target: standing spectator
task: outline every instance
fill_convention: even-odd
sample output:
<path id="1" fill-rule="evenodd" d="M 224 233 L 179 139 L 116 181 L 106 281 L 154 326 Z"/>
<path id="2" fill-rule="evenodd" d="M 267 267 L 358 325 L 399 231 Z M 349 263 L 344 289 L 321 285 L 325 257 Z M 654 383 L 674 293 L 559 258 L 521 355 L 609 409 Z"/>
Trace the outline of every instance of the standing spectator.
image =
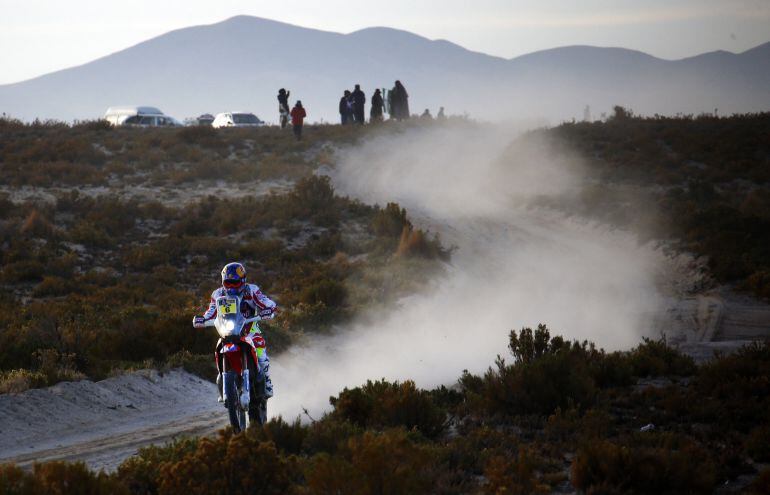
<path id="1" fill-rule="evenodd" d="M 293 130 L 297 140 L 301 140 L 302 135 L 303 121 L 306 116 L 306 112 L 302 105 L 302 102 L 298 100 L 295 105 L 291 112 Z"/>
<path id="2" fill-rule="evenodd" d="M 405 88 L 399 80 L 397 80 L 394 87 L 391 92 L 392 117 L 401 120 L 408 119 L 410 116 L 408 101 L 408 94 Z"/>
<path id="3" fill-rule="evenodd" d="M 360 85 L 356 84 L 353 93 L 352 91 L 354 121 L 359 124 L 364 125 L 365 116 L 365 106 L 366 98 L 364 92 L 360 89 Z"/>
<path id="4" fill-rule="evenodd" d="M 429 109 L 426 108 L 421 116 L 421 119 L 428 120 L 433 120 L 433 118 L 431 114 L 430 113 Z"/>
<path id="5" fill-rule="evenodd" d="M 339 103 L 339 111 L 341 119 L 341 124 L 345 125 L 352 122 L 351 93 L 349 90 L 345 90 L 343 95 Z"/>
<path id="6" fill-rule="evenodd" d="M 438 119 L 436 120 L 445 120 L 446 118 L 444 111 L 444 107 L 442 105 L 439 110 L 436 118 Z"/>
<path id="7" fill-rule="evenodd" d="M 277 98 L 279 103 L 279 121 L 282 129 L 285 128 L 288 122 L 288 119 L 290 112 L 288 101 L 290 95 L 290 91 L 288 92 L 283 88 L 279 89 Z"/>
<path id="8" fill-rule="evenodd" d="M 384 100 L 381 93 L 381 91 L 378 87 L 375 91 L 371 99 L 370 122 L 383 121 L 383 116 Z"/>

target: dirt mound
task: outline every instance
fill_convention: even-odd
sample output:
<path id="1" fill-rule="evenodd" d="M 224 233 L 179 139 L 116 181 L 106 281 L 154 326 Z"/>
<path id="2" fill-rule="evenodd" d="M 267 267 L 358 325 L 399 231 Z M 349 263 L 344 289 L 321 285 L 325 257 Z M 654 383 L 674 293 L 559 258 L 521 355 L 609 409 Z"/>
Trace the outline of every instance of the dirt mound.
<path id="1" fill-rule="evenodd" d="M 151 443 L 163 442 L 183 433 L 204 434 L 227 425 L 224 411 L 216 400 L 216 390 L 214 385 L 179 369 L 164 373 L 152 370 L 144 370 L 96 382 L 85 380 L 77 382 L 64 382 L 48 388 L 31 390 L 18 394 L 0 395 L 0 462 L 15 462 L 21 465 L 53 459 L 84 460 L 93 468 L 115 469 L 122 459 L 136 452 L 139 447 Z"/>

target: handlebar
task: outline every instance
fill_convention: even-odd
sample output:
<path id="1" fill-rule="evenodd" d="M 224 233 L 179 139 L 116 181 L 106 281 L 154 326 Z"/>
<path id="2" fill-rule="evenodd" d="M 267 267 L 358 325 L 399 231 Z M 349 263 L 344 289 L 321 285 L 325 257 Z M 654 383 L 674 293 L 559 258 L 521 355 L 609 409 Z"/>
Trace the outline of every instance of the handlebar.
<path id="1" fill-rule="evenodd" d="M 251 323 L 257 321 L 261 321 L 262 318 L 259 316 L 255 316 L 255 317 L 244 319 L 243 323 L 246 324 Z M 211 318 L 213 319 L 207 320 L 205 321 L 204 326 L 206 327 L 210 327 L 215 326 L 216 322 L 216 318 Z"/>

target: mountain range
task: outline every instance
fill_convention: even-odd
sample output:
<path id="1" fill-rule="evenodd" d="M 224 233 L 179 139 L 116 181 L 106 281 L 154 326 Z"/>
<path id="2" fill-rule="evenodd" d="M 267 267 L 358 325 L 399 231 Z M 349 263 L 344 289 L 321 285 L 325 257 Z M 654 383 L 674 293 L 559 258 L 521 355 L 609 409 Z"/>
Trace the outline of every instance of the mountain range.
<path id="1" fill-rule="evenodd" d="M 447 114 L 466 114 L 482 120 L 540 119 L 550 122 L 583 117 L 587 105 L 595 118 L 619 104 L 643 115 L 714 112 L 725 114 L 770 110 L 770 41 L 740 54 L 718 51 L 678 60 L 665 60 L 631 49 L 570 46 L 545 50 L 509 59 L 474 52 L 445 40 L 431 40 L 405 31 L 376 27 L 345 34 L 316 30 L 249 16 L 237 16 L 212 25 L 195 26 L 172 31 L 83 65 L 62 70 L 17 83 L 0 85 L 0 112 L 22 119 L 91 119 L 101 117 L 110 105 L 152 105 L 181 120 L 201 114 L 238 110 L 252 111 L 268 122 L 277 122 L 277 89 L 283 86 L 291 91 L 291 100 L 302 99 L 310 121 L 338 121 L 337 106 L 343 91 L 360 82 L 369 99 L 375 87 L 392 87 L 396 78 L 403 82 L 409 93 L 412 114 L 429 108 L 434 115 L 439 106 L 445 106 Z"/>

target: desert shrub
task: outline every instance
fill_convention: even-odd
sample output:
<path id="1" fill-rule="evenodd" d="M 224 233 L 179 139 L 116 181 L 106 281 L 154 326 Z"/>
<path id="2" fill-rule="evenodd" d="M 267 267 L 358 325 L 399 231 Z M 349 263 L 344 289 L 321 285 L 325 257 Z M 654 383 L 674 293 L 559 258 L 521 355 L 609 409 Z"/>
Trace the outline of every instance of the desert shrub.
<path id="1" fill-rule="evenodd" d="M 140 494 L 155 495 L 159 493 L 161 467 L 166 463 L 174 462 L 187 455 L 194 453 L 198 444 L 198 438 L 186 438 L 171 442 L 163 446 L 157 446 L 153 445 L 140 448 L 137 454 L 128 458 L 119 465 L 115 477 L 129 489 L 131 493 Z"/>
<path id="2" fill-rule="evenodd" d="M 48 219 L 36 209 L 32 209 L 24 221 L 20 229 L 20 233 L 25 236 L 41 238 L 47 238 L 51 237 L 54 231 L 54 227 Z"/>
<path id="3" fill-rule="evenodd" d="M 404 429 L 391 429 L 380 433 L 366 432 L 360 436 L 351 438 L 343 455 L 332 456 L 321 454 L 314 456 L 305 473 L 308 487 L 312 493 L 322 494 L 333 493 L 356 495 L 393 495 L 430 493 L 438 473 L 433 463 L 439 458 L 435 449 L 412 441 Z"/>
<path id="4" fill-rule="evenodd" d="M 573 460 L 571 468 L 571 479 L 574 487 L 586 493 L 624 493 L 630 491 L 634 493 L 711 493 L 716 482 L 714 470 L 716 466 L 707 451 L 695 443 L 687 442 L 674 448 L 662 442 L 656 446 L 621 445 L 603 440 L 596 439 L 581 447 Z"/>
<path id="5" fill-rule="evenodd" d="M 530 363 L 542 357 L 546 354 L 553 354 L 564 348 L 565 344 L 564 340 L 558 336 L 551 339 L 547 326 L 543 324 L 539 324 L 535 332 L 530 328 L 524 328 L 519 332 L 511 331 L 509 334 L 509 349 L 514 358 L 517 362 Z M 569 348 L 569 341 L 565 345 Z"/>
<path id="6" fill-rule="evenodd" d="M 312 455 L 318 453 L 335 454 L 339 449 L 344 449 L 348 439 L 361 433 L 361 428 L 347 421 L 333 420 L 323 420 L 314 422 L 308 426 L 306 435 L 304 439 L 302 448 L 304 453 Z"/>
<path id="7" fill-rule="evenodd" d="M 509 366 L 498 356 L 495 369 L 490 368 L 481 380 L 464 375 L 461 384 L 475 388 L 479 403 L 488 413 L 517 414 L 536 413 L 546 415 L 551 413 L 558 407 L 564 408 L 573 403 L 584 407 L 592 404 L 598 390 L 591 368 L 591 362 L 602 358 L 603 354 L 586 343 L 566 342 L 560 337 L 549 338 L 548 328 L 541 324 L 535 333 L 525 328 L 515 337 L 515 331 L 511 331 L 510 342 L 511 351 L 519 360 Z M 467 392 L 474 396 L 474 390 L 466 388 Z"/>
<path id="8" fill-rule="evenodd" d="M 406 225 L 401 234 L 398 245 L 396 249 L 396 255 L 401 256 L 417 256 L 429 259 L 433 259 L 437 258 L 444 259 L 448 258 L 449 252 L 442 248 L 439 238 L 435 235 L 433 239 L 428 239 L 427 233 L 419 229 L 409 229 Z"/>
<path id="9" fill-rule="evenodd" d="M 696 367 L 692 358 L 667 345 L 665 340 L 654 340 L 647 338 L 643 338 L 643 343 L 634 348 L 627 356 L 634 375 L 639 377 L 652 376 L 692 376 L 696 371 Z"/>
<path id="10" fill-rule="evenodd" d="M 210 354 L 194 354 L 185 349 L 177 352 L 167 357 L 165 361 L 165 365 L 170 368 L 180 367 L 186 371 L 210 382 L 215 382 L 217 374 L 216 365 L 213 358 Z"/>
<path id="11" fill-rule="evenodd" d="M 95 473 L 89 470 L 83 462 L 76 462 L 72 463 L 60 461 L 52 461 L 40 464 L 35 464 L 32 475 L 40 488 L 39 493 L 43 493 L 55 495 L 120 495 L 129 493 L 126 487 L 103 472 Z"/>
<path id="12" fill-rule="evenodd" d="M 413 227 L 407 217 L 406 210 L 402 208 L 396 203 L 388 203 L 385 208 L 377 211 L 372 221 L 372 228 L 376 236 L 393 238 L 395 239 L 400 238 L 405 229 L 410 232 Z"/>
<path id="13" fill-rule="evenodd" d="M 559 336 L 551 337 L 548 328 L 541 324 L 534 332 L 529 328 L 510 332 L 509 348 L 516 361 L 509 366 L 499 357 L 495 369 L 491 369 L 481 378 L 466 373 L 459 381 L 469 398 L 469 404 L 483 409 L 488 413 L 500 413 L 509 415 L 530 414 L 550 415 L 558 408 L 564 410 L 576 406 L 580 409 L 592 406 L 600 389 L 608 387 L 630 385 L 635 377 L 654 375 L 688 375 L 696 371 L 692 359 L 668 347 L 662 342 L 648 340 L 630 352 L 606 354 L 603 350 L 598 350 L 591 344 L 566 341 Z"/>
<path id="14" fill-rule="evenodd" d="M 86 378 L 83 374 L 77 371 L 76 356 L 74 353 L 68 354 L 61 353 L 54 349 L 39 349 L 32 354 L 38 365 L 38 371 L 45 377 L 47 384 L 53 384 L 62 381 L 71 381 L 80 380 Z"/>
<path id="15" fill-rule="evenodd" d="M 87 120 L 77 121 L 72 125 L 73 130 L 90 131 L 111 131 L 116 128 L 108 121 L 104 119 L 95 119 L 93 120 Z"/>
<path id="16" fill-rule="evenodd" d="M 754 343 L 743 347 L 733 354 L 716 359 L 702 365 L 695 378 L 695 388 L 701 396 L 719 404 L 719 408 L 706 408 L 708 403 L 701 404 L 701 413 L 706 414 L 708 420 L 735 427 L 742 431 L 748 431 L 765 420 L 770 403 L 770 343 Z"/>
<path id="17" fill-rule="evenodd" d="M 291 423 L 286 422 L 280 415 L 276 418 L 273 418 L 261 427 L 256 427 L 250 428 L 247 434 L 253 435 L 258 439 L 262 441 L 272 442 L 282 454 L 301 454 L 304 441 L 308 434 L 308 428 L 302 425 L 299 416 Z"/>
<path id="18" fill-rule="evenodd" d="M 36 260 L 24 260 L 6 264 L 2 270 L 2 280 L 6 283 L 33 282 L 37 282 L 42 280 L 45 269 L 44 265 L 40 262 Z"/>
<path id="19" fill-rule="evenodd" d="M 0 493 L 4 495 L 35 495 L 41 492 L 41 488 L 38 482 L 31 473 L 27 472 L 13 464 L 0 464 Z"/>
<path id="20" fill-rule="evenodd" d="M 33 289 L 32 296 L 37 297 L 64 296 L 74 291 L 78 285 L 72 280 L 54 276 L 44 276 L 42 281 Z"/>
<path id="21" fill-rule="evenodd" d="M 311 305 L 320 303 L 327 307 L 332 308 L 342 306 L 346 300 L 347 292 L 343 284 L 333 279 L 324 279 L 311 284 L 303 288 L 299 295 L 300 302 Z"/>
<path id="22" fill-rule="evenodd" d="M 332 493 L 340 495 L 356 495 L 365 493 L 361 474 L 357 472 L 350 462 L 338 456 L 332 456 L 324 452 L 314 456 L 305 469 L 305 476 L 310 493 L 319 495 Z"/>
<path id="23" fill-rule="evenodd" d="M 752 458 L 756 462 L 770 462 L 770 425 L 764 425 L 755 427 L 750 433 L 746 442 L 746 451 Z"/>
<path id="24" fill-rule="evenodd" d="M 83 221 L 78 223 L 70 229 L 69 234 L 73 242 L 92 248 L 106 248 L 114 245 L 114 239 L 106 232 L 98 226 L 86 221 Z"/>
<path id="25" fill-rule="evenodd" d="M 40 388 L 49 385 L 45 375 L 38 371 L 33 371 L 26 369 L 15 369 L 7 371 L 0 371 L 0 394 L 9 393 L 17 393 L 22 392 L 31 388 Z"/>
<path id="26" fill-rule="evenodd" d="M 189 144 L 197 144 L 203 147 L 214 148 L 224 147 L 225 143 L 218 132 L 213 128 L 209 126 L 188 126 L 190 127 L 185 127 L 177 132 L 177 138 L 184 143 Z"/>
<path id="27" fill-rule="evenodd" d="M 256 439 L 254 435 L 241 434 L 237 435 L 224 431 L 216 440 L 204 439 L 199 441 L 195 450 L 186 454 L 180 459 L 162 464 L 160 470 L 159 495 L 227 494 L 283 494 L 289 492 L 292 485 L 299 477 L 299 471 L 296 460 L 292 457 L 284 457 L 279 454 L 274 444 Z"/>
<path id="28" fill-rule="evenodd" d="M 485 468 L 484 474 L 487 481 L 484 486 L 484 493 L 495 495 L 503 493 L 517 495 L 526 495 L 536 493 L 550 493 L 549 488 L 540 484 L 535 473 L 535 465 L 526 449 L 521 448 L 516 456 L 512 457 L 496 456 L 489 460 Z"/>
<path id="29" fill-rule="evenodd" d="M 338 396 L 330 398 L 330 402 L 334 409 L 332 415 L 336 418 L 367 428 L 381 428 L 399 426 L 420 431 L 426 437 L 435 438 L 443 432 L 446 426 L 446 413 L 437 406 L 428 392 L 417 389 L 413 381 L 409 381 L 392 383 L 383 380 L 374 382 L 368 381 L 364 386 L 351 389 L 345 388 Z"/>
<path id="30" fill-rule="evenodd" d="M 171 253 L 160 245 L 154 244 L 147 246 L 139 246 L 131 248 L 122 257 L 127 267 L 134 270 L 148 272 L 153 270 L 159 266 L 168 263 L 171 259 Z"/>
<path id="31" fill-rule="evenodd" d="M 314 218 L 316 222 L 322 225 L 331 225 L 338 221 L 339 215 L 335 207 L 337 203 L 335 198 L 334 191 L 329 176 L 310 176 L 301 179 L 298 181 L 290 194 L 290 206 L 297 216 Z"/>

